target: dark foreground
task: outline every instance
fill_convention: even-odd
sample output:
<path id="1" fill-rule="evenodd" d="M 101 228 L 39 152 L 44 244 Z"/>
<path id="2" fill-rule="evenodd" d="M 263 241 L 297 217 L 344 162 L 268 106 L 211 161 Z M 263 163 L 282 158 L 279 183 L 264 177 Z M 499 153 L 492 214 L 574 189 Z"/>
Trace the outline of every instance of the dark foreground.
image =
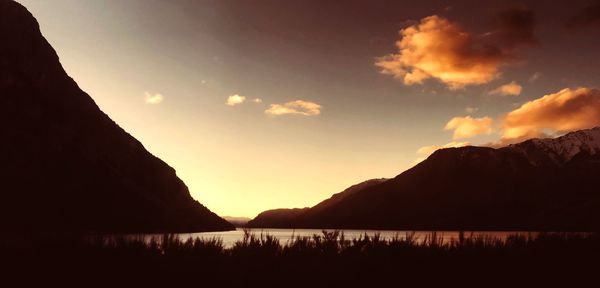
<path id="1" fill-rule="evenodd" d="M 536 237 L 512 236 L 504 241 L 483 237 L 471 237 L 467 234 L 455 241 L 443 242 L 434 232 L 421 242 L 414 238 L 383 240 L 377 236 L 348 240 L 340 232 L 325 232 L 312 237 L 298 238 L 290 243 L 282 243 L 268 235 L 249 235 L 226 250 L 219 239 L 182 241 L 169 235 L 153 239 L 114 237 L 65 236 L 5 237 L 0 243 L 2 278 L 4 282 L 15 280 L 22 286 L 32 281 L 47 285 L 58 283 L 64 286 L 117 286 L 132 285 L 137 288 L 143 285 L 173 287 L 179 284 L 198 287 L 397 287 L 409 285 L 427 286 L 497 286 L 502 285 L 539 287 L 546 284 L 570 287 L 579 284 L 594 285 L 600 261 L 600 234 L 578 234 L 546 233 Z"/>

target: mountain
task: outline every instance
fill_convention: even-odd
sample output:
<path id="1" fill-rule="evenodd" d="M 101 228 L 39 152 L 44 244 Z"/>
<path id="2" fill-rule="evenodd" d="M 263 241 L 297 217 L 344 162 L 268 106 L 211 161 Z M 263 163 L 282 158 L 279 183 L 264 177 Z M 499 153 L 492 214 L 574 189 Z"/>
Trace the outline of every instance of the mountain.
<path id="1" fill-rule="evenodd" d="M 257 228 L 295 228 L 295 220 L 303 214 L 310 210 L 310 208 L 284 208 L 280 209 L 275 209 L 269 210 L 262 212 L 253 219 L 251 221 L 247 222 L 246 227 Z"/>
<path id="2" fill-rule="evenodd" d="M 251 219 L 252 218 L 244 217 L 226 216 L 221 217 L 226 220 L 230 223 L 236 227 L 244 227 Z"/>
<path id="3" fill-rule="evenodd" d="M 101 111 L 92 99 L 65 72 L 56 53 L 41 34 L 37 21 L 23 6 L 12 1 L 0 0 L 0 120 L 2 124 L 0 145 L 2 169 L 0 176 L 0 224 L 4 232 L 16 230 L 41 231 L 177 232 L 190 231 L 229 230 L 234 227 L 193 199 L 184 183 L 177 177 L 174 169 L 148 152 L 140 142 L 126 132 Z"/>
<path id="4" fill-rule="evenodd" d="M 600 191 L 597 178 L 600 174 L 600 126 L 592 129 L 573 132 L 554 139 L 534 139 L 500 148 L 474 147 L 449 148 L 436 151 L 427 159 L 392 179 L 359 190 L 328 206 L 311 213 L 304 213 L 283 222 L 278 223 L 276 227 L 315 228 L 433 230 L 541 230 L 600 231 Z M 260 215 L 250 223 L 261 227 Z"/>
<path id="5" fill-rule="evenodd" d="M 325 210 L 329 207 L 344 200 L 349 196 L 368 187 L 381 183 L 388 179 L 383 178 L 378 179 L 371 179 L 352 186 L 341 192 L 335 194 L 330 198 L 325 200 L 310 208 L 275 209 L 264 211 L 246 224 L 247 227 L 264 228 L 293 228 L 297 219 L 302 218 L 308 218 L 315 214 L 317 214 L 321 211 Z"/>

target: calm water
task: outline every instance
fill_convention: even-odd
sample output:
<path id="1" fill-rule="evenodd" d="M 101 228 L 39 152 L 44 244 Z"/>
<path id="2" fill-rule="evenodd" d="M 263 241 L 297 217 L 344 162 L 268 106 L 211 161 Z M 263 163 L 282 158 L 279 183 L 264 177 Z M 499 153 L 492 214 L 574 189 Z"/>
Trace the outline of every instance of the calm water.
<path id="1" fill-rule="evenodd" d="M 404 238 L 408 235 L 414 233 L 417 242 L 421 242 L 432 235 L 432 231 L 394 231 L 364 230 L 342 230 L 347 240 L 358 238 L 362 235 L 367 235 L 371 236 L 378 234 L 385 239 L 390 239 L 394 237 Z M 322 229 L 251 229 L 252 233 L 258 236 L 265 234 L 271 235 L 279 239 L 281 244 L 285 244 L 290 241 L 293 237 L 305 236 L 322 235 Z M 235 242 L 243 239 L 244 232 L 241 227 L 233 231 L 219 232 L 185 233 L 176 234 L 180 239 L 185 240 L 198 237 L 204 239 L 221 238 L 225 247 L 231 247 Z M 510 235 L 525 235 L 536 236 L 538 232 L 520 232 L 504 231 L 500 232 L 496 231 L 492 232 L 484 231 L 466 231 L 464 236 L 483 236 L 496 238 L 502 240 L 506 239 Z M 445 242 L 458 238 L 459 231 L 436 231 L 437 237 L 441 238 Z M 159 236 L 161 235 L 144 235 L 147 237 Z"/>

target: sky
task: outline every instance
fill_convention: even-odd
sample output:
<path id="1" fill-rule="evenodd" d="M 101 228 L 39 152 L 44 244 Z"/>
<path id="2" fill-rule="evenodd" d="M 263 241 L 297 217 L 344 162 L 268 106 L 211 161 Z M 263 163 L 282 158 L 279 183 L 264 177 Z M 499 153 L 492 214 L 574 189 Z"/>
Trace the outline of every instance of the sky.
<path id="1" fill-rule="evenodd" d="M 186 183 L 193 197 L 221 216 L 254 216 L 267 209 L 311 206 L 352 185 L 371 178 L 393 177 L 417 164 L 438 148 L 470 145 L 501 146 L 533 137 L 546 137 L 600 125 L 600 79 L 598 75 L 600 43 L 600 1 L 297 1 L 87 0 L 19 0 L 37 19 L 44 35 L 57 52 L 67 73 L 92 97 L 99 107 L 150 151 L 176 169 L 178 176 Z"/>

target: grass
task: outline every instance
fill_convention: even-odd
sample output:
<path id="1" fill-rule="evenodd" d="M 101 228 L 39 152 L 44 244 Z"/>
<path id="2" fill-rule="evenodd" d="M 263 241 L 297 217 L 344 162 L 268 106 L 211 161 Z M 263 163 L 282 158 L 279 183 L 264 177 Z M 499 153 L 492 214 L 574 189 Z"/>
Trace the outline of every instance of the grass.
<path id="1" fill-rule="evenodd" d="M 110 287 L 117 278 L 137 286 L 163 283 L 169 287 L 181 281 L 202 284 L 215 284 L 221 287 L 369 287 L 405 283 L 446 285 L 453 281 L 469 281 L 467 283 L 500 283 L 514 281 L 523 284 L 529 281 L 538 288 L 545 281 L 555 284 L 562 279 L 572 286 L 574 282 L 595 276 L 600 254 L 600 238 L 598 234 L 544 233 L 537 235 L 514 235 L 502 240 L 486 236 L 459 234 L 459 238 L 446 241 L 437 233 L 433 232 L 422 239 L 410 233 L 404 237 L 397 236 L 387 240 L 379 235 L 363 235 L 354 239 L 347 239 L 341 231 L 324 231 L 319 235 L 293 237 L 291 241 L 282 244 L 276 237 L 266 234 L 254 234 L 246 230 L 243 238 L 227 249 L 220 238 L 201 239 L 193 238 L 183 240 L 174 235 L 147 238 L 118 236 L 47 235 L 32 237 L 5 237 L 0 243 L 0 257 L 3 276 L 28 275 L 20 280 L 55 279 L 63 282 L 93 279 Z M 30 275 L 45 275 L 41 279 Z"/>

